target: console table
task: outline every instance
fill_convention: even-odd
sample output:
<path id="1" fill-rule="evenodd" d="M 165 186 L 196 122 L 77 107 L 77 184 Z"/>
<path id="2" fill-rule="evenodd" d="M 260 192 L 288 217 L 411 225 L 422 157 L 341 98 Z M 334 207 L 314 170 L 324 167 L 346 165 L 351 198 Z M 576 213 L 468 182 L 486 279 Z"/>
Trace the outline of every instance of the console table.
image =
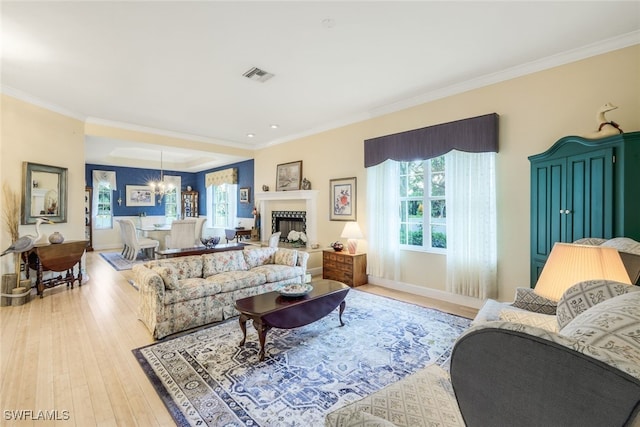
<path id="1" fill-rule="evenodd" d="M 213 247 L 200 246 L 188 248 L 182 248 L 158 250 L 155 252 L 158 257 L 163 258 L 168 258 L 182 256 L 199 255 L 207 253 L 222 252 L 236 250 L 243 250 L 246 244 L 242 243 L 228 243 L 226 244 L 219 244 Z"/>
<path id="2" fill-rule="evenodd" d="M 29 267 L 37 271 L 36 283 L 37 293 L 42 299 L 45 288 L 51 288 L 59 285 L 64 284 L 73 288 L 74 282 L 77 280 L 80 287 L 82 284 L 82 274 L 81 259 L 89 243 L 87 240 L 68 241 L 58 244 L 50 244 L 33 247 L 27 254 Z M 66 275 L 60 275 L 47 279 L 43 279 L 43 271 L 66 272 Z M 77 264 L 77 273 L 73 272 Z M 29 269 L 26 269 L 27 279 Z"/>

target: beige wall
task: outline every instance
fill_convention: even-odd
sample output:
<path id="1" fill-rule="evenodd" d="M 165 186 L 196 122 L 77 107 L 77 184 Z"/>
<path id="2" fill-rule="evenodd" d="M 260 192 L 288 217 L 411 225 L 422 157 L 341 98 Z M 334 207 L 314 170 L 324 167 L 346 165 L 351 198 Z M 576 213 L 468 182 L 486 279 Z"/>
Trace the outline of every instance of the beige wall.
<path id="1" fill-rule="evenodd" d="M 1 102 L 0 161 L 0 176 L 3 183 L 7 182 L 13 191 L 22 194 L 22 162 L 39 163 L 68 169 L 68 197 L 67 222 L 53 225 L 43 224 L 40 229 L 48 235 L 55 231 L 60 231 L 67 240 L 84 239 L 84 195 L 85 179 L 84 156 L 84 123 L 79 120 L 67 117 L 2 94 Z M 0 265 L 3 274 L 13 272 L 12 256 L 2 257 Z M 11 241 L 3 222 L 0 238 L 0 246 L 3 250 L 9 246 Z M 19 235 L 35 234 L 35 227 L 31 225 L 19 226 Z"/>
<path id="2" fill-rule="evenodd" d="M 600 105 L 609 102 L 619 105 L 619 109 L 608 114 L 608 118 L 617 121 L 626 132 L 640 130 L 640 46 L 635 46 L 431 102 L 401 111 L 264 149 L 255 154 L 255 188 L 259 189 L 264 183 L 275 189 L 276 164 L 303 160 L 303 175 L 311 181 L 312 188 L 320 191 L 318 203 L 318 225 L 319 243 L 324 246 L 339 239 L 344 223 L 329 220 L 329 179 L 357 176 L 358 184 L 358 222 L 365 231 L 369 219 L 366 210 L 366 172 L 363 165 L 363 141 L 368 138 L 494 112 L 500 114 L 500 150 L 497 161 L 498 215 L 499 299 L 512 300 L 516 286 L 528 286 L 529 268 L 529 164 L 526 156 L 543 151 L 563 136 L 588 133 L 596 129 L 595 112 Z M 84 126 L 82 122 L 42 109 L 7 96 L 2 96 L 2 127 L 0 145 L 0 176 L 19 191 L 21 184 L 21 166 L 23 161 L 49 164 L 69 168 L 69 223 L 48 227 L 47 232 L 59 230 L 68 238 L 83 238 L 82 214 L 84 179 Z M 446 261 L 443 255 L 404 251 L 401 281 L 418 289 L 444 290 Z M 310 267 L 321 266 L 320 257 L 317 253 L 312 255 Z M 0 241 L 3 248 L 9 245 L 7 233 L 2 229 Z M 85 132 L 103 134 L 104 129 L 89 125 Z M 33 233 L 33 226 L 23 226 L 20 234 Z M 366 239 L 359 247 L 366 252 Z"/>
<path id="3" fill-rule="evenodd" d="M 530 186 L 528 156 L 545 150 L 563 136 L 589 133 L 596 128 L 596 109 L 608 101 L 621 107 L 607 115 L 608 119 L 617 121 L 626 132 L 640 130 L 640 45 L 624 49 L 427 103 L 405 110 L 265 149 L 257 153 L 255 161 L 255 184 L 258 189 L 264 183 L 274 189 L 276 164 L 303 160 L 303 173 L 312 183 L 312 188 L 320 190 L 318 231 L 321 246 L 338 239 L 344 223 L 328 221 L 329 179 L 354 176 L 358 177 L 358 221 L 364 231 L 369 220 L 366 210 L 366 172 L 363 166 L 363 141 L 369 138 L 494 112 L 500 114 L 500 150 L 497 159 L 498 237 L 498 263 L 499 299 L 512 300 L 517 286 L 529 286 L 529 200 Z M 402 282 L 420 287 L 441 290 L 445 290 L 446 258 L 442 255 L 403 251 Z M 311 257 L 311 265 L 316 266 L 320 259 Z"/>

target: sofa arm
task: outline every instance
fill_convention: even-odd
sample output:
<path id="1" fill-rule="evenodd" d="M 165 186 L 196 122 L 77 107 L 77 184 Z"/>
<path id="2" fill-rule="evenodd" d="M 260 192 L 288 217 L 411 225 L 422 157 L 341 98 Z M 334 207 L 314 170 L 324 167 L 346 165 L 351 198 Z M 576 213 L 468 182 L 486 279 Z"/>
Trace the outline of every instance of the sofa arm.
<path id="1" fill-rule="evenodd" d="M 139 294 L 138 305 L 138 316 L 153 334 L 154 338 L 158 338 L 156 334 L 156 325 L 164 320 L 164 309 L 165 287 L 164 282 L 160 275 L 144 265 L 134 265 L 132 269 Z"/>
<path id="2" fill-rule="evenodd" d="M 594 353 L 605 359 L 612 356 L 602 354 L 607 352 L 598 348 L 581 346 L 574 340 L 539 328 L 506 322 L 489 322 L 470 329 L 457 340 L 451 355 L 451 380 L 462 415 L 467 426 L 511 425 L 524 426 L 630 426 L 640 410 L 640 380 L 588 354 Z"/>
<path id="3" fill-rule="evenodd" d="M 307 268 L 307 264 L 309 257 L 309 253 L 307 252 L 302 251 L 298 251 L 298 257 L 296 266 L 302 267 L 302 268 L 306 274 Z"/>

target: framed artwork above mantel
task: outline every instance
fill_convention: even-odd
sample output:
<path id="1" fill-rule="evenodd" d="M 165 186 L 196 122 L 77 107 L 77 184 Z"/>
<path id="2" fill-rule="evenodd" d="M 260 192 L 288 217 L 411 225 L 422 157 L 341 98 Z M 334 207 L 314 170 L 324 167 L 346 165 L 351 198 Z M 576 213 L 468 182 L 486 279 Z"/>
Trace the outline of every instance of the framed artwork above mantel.
<path id="1" fill-rule="evenodd" d="M 302 178 L 302 161 L 291 162 L 277 165 L 276 187 L 276 191 L 283 191 L 300 190 Z"/>

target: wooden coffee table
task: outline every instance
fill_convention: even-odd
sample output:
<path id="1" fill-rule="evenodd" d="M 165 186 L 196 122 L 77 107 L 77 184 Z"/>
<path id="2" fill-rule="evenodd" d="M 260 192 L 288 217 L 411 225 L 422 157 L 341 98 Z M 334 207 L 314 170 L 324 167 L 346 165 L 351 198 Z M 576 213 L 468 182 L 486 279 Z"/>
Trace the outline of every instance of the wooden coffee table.
<path id="1" fill-rule="evenodd" d="M 313 290 L 302 297 L 286 297 L 275 291 L 257 295 L 237 300 L 235 306 L 240 313 L 239 322 L 244 336 L 239 346 L 244 346 L 246 339 L 246 322 L 251 319 L 255 328 L 258 333 L 260 345 L 259 360 L 263 361 L 265 357 L 265 348 L 266 334 L 271 328 L 290 329 L 307 325 L 324 317 L 340 306 L 339 314 L 340 326 L 344 326 L 342 317 L 346 304 L 344 300 L 350 288 L 343 283 L 331 280 L 320 280 L 312 283 Z"/>

